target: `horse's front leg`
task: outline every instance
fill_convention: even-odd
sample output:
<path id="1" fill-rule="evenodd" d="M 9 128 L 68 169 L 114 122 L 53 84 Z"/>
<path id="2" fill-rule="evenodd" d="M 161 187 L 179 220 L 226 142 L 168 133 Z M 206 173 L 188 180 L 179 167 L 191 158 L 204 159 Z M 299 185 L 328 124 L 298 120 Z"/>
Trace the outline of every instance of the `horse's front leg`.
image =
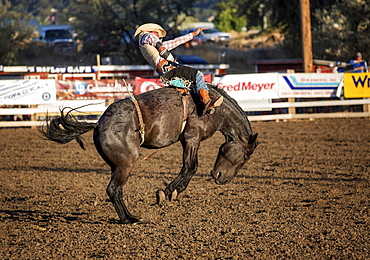
<path id="1" fill-rule="evenodd" d="M 191 179 L 197 171 L 198 165 L 198 152 L 199 144 L 193 145 L 189 145 L 189 143 L 182 143 L 183 147 L 183 165 L 181 170 L 177 177 L 167 186 L 165 190 L 157 190 L 157 204 L 161 203 L 165 200 L 172 200 L 176 199 L 178 195 L 186 189 Z"/>

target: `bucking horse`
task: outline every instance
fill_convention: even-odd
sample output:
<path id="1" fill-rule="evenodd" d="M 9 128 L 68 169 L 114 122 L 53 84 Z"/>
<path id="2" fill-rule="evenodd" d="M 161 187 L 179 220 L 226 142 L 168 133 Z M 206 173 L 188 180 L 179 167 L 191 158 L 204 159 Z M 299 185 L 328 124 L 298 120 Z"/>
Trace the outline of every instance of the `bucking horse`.
<path id="1" fill-rule="evenodd" d="M 233 99 L 223 90 L 209 85 L 211 99 L 223 95 L 224 100 L 221 106 L 215 108 L 214 113 L 202 114 L 202 105 L 196 94 L 190 94 L 172 87 L 168 87 L 157 89 L 116 101 L 107 108 L 96 123 L 79 120 L 73 115 L 74 109 L 63 108 L 59 116 L 46 118 L 45 123 L 40 129 L 47 139 L 63 144 L 76 140 L 84 150 L 84 146 L 81 135 L 93 129 L 93 136 L 94 144 L 99 154 L 110 167 L 111 171 L 111 178 L 106 190 L 109 197 L 122 223 L 135 223 L 143 221 L 140 217 L 132 215 L 124 203 L 122 190 L 139 158 L 140 148 L 160 149 L 181 141 L 183 151 L 181 171 L 175 179 L 162 190 L 157 190 L 157 203 L 162 203 L 166 200 L 173 200 L 186 189 L 191 179 L 198 169 L 198 152 L 201 142 L 211 137 L 216 131 L 220 131 L 225 138 L 225 142 L 221 145 L 211 174 L 216 184 L 221 185 L 229 183 L 248 160 L 257 146 L 257 133 L 253 134 L 251 125 L 245 113 L 235 100 Z"/>

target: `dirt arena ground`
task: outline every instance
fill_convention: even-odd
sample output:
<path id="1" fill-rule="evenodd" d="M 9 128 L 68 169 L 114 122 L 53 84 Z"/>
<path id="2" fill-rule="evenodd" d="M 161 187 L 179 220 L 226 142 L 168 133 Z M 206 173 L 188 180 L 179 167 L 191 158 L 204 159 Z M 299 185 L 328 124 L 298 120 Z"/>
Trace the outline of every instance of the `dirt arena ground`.
<path id="1" fill-rule="evenodd" d="M 137 225 L 120 225 L 113 207 L 107 199 L 105 189 L 110 177 L 109 169 L 94 149 L 91 133 L 84 135 L 87 151 L 82 151 L 76 142 L 61 145 L 43 140 L 35 129 L 0 129 L 0 259 L 370 259 L 370 119 L 326 119 L 325 120 L 282 122 L 252 122 L 253 130 L 259 133 L 260 146 L 232 183 L 218 187 L 211 178 L 209 173 L 216 157 L 218 147 L 223 141 L 222 135 L 218 134 L 203 143 L 200 151 L 199 170 L 192 180 L 188 188 L 177 200 L 161 206 L 155 204 L 155 191 L 174 178 L 181 168 L 181 146 L 176 144 L 154 155 L 149 159 L 138 164 L 124 190 L 129 207 L 133 213 L 143 216 L 150 223 Z M 153 151 L 142 149 L 142 158 Z"/>

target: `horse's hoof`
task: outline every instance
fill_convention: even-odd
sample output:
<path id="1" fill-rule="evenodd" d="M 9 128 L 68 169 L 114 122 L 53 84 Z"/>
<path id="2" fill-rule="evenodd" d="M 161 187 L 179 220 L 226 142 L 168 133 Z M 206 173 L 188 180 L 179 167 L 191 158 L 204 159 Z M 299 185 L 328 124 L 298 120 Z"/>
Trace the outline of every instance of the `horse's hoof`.
<path id="1" fill-rule="evenodd" d="M 142 223 L 143 219 L 139 217 L 130 217 L 128 218 L 127 218 L 123 220 L 122 221 L 123 224 L 135 224 L 133 225 L 137 224 Z"/>
<path id="2" fill-rule="evenodd" d="M 171 201 L 176 200 L 178 193 L 176 189 L 172 192 L 171 197 L 170 201 L 171 199 Z"/>
<path id="3" fill-rule="evenodd" d="M 150 219 L 148 219 L 140 218 L 139 221 L 133 223 L 133 225 L 146 224 L 152 223 Z"/>
<path id="4" fill-rule="evenodd" d="M 163 190 L 158 190 L 157 193 L 157 202 L 155 203 L 160 204 L 166 200 L 166 196 Z"/>

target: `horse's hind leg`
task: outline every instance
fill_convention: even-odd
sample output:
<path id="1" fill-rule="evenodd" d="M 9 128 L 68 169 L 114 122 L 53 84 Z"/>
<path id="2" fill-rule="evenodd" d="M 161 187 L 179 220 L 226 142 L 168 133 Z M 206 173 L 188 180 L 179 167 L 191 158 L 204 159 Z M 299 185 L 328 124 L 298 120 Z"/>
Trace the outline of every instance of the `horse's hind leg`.
<path id="1" fill-rule="evenodd" d="M 133 165 L 130 167 L 115 167 L 112 171 L 112 176 L 109 184 L 107 188 L 107 192 L 110 199 L 115 208 L 118 215 L 122 223 L 127 224 L 139 222 L 142 220 L 140 218 L 132 215 L 127 208 L 123 200 L 123 196 L 122 187 L 126 182 L 128 178 L 133 167 Z"/>
<path id="2" fill-rule="evenodd" d="M 123 200 L 123 194 L 122 189 L 130 175 L 139 156 L 139 138 L 137 138 L 136 144 L 129 146 L 126 139 L 130 139 L 132 144 L 134 142 L 130 136 L 126 133 L 126 138 L 120 138 L 114 135 L 107 137 L 105 132 L 102 133 L 97 128 L 94 132 L 94 142 L 98 152 L 101 156 L 111 168 L 111 179 L 106 190 L 109 197 L 122 223 L 131 223 L 140 222 L 141 219 L 130 214 L 130 213 Z"/>

